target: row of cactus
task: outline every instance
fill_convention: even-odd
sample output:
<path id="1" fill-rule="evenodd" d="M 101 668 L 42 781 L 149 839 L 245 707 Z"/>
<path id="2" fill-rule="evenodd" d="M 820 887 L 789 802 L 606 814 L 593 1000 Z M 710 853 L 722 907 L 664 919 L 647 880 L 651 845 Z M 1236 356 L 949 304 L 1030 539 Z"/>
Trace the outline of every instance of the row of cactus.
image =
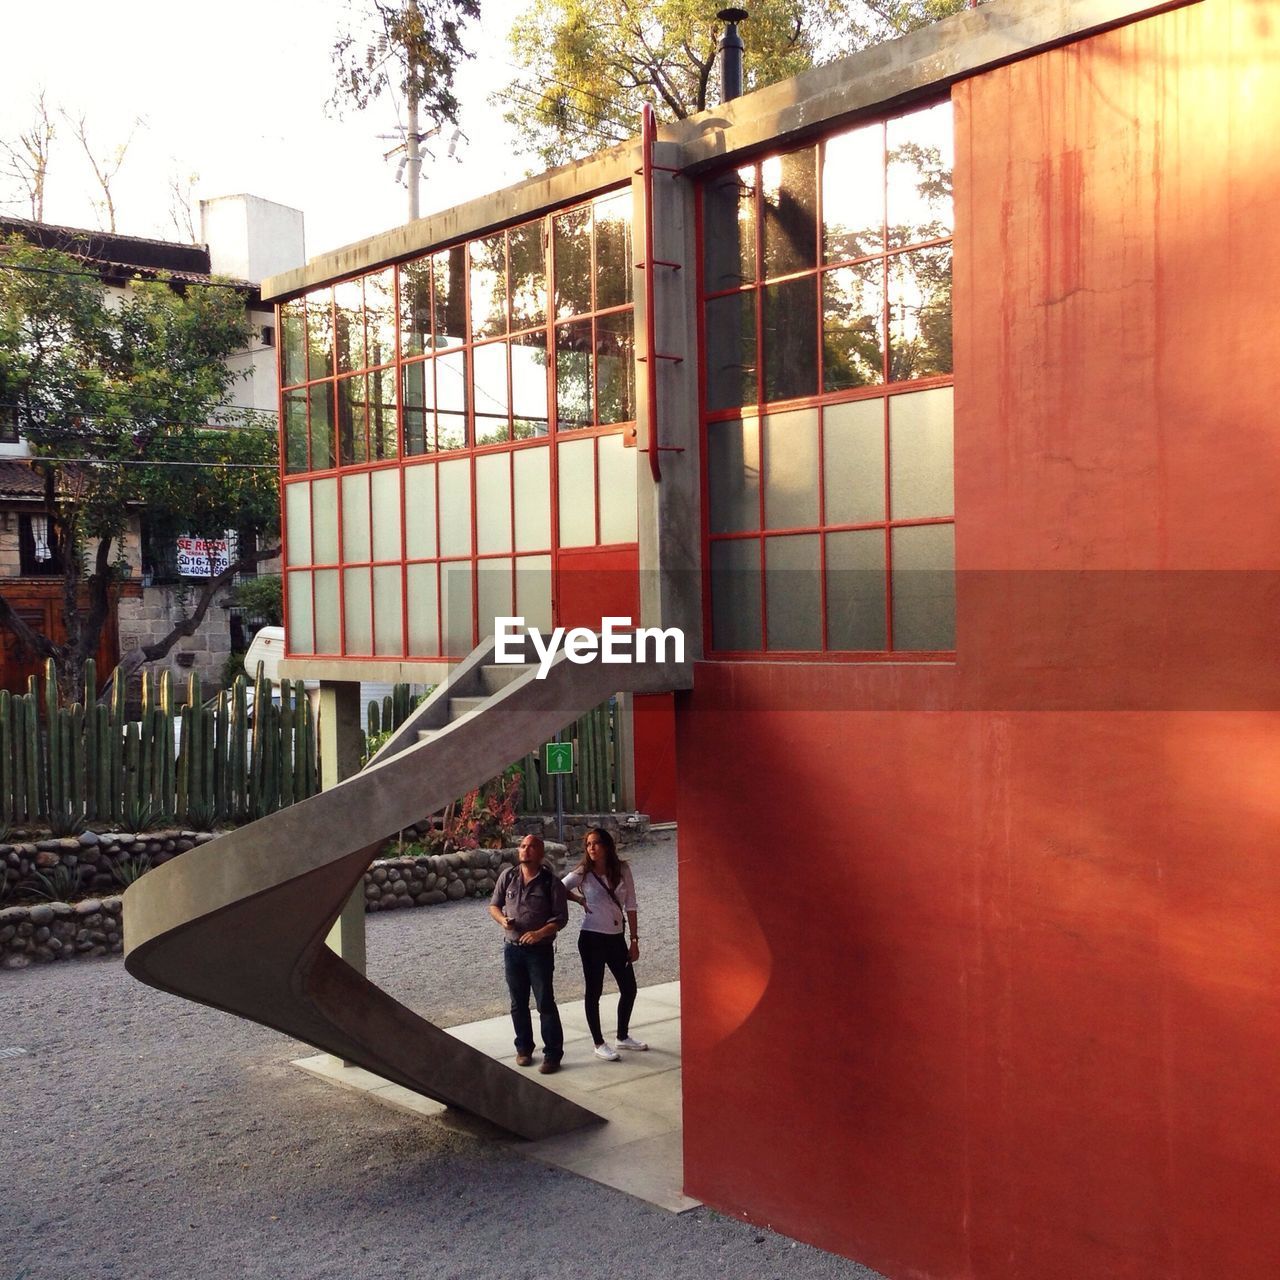
<path id="1" fill-rule="evenodd" d="M 563 804 L 566 812 L 587 813 L 611 812 L 617 807 L 619 794 L 617 771 L 619 759 L 615 705 L 611 700 L 591 710 L 562 731 L 561 739 L 575 742 L 575 772 L 563 776 Z M 525 756 L 520 763 L 522 774 L 521 809 L 527 813 L 555 812 L 556 807 L 556 777 L 544 772 L 542 751 Z"/>
<path id="2" fill-rule="evenodd" d="M 371 738 L 380 733 L 399 728 L 419 702 L 422 695 L 411 695 L 409 685 L 404 683 L 394 685 L 392 693 L 383 697 L 380 702 L 376 700 L 369 702 L 367 712 L 367 734 Z"/>
<path id="3" fill-rule="evenodd" d="M 207 828 L 219 823 L 251 821 L 313 794 L 319 789 L 316 728 L 313 711 L 300 682 L 281 681 L 278 707 L 260 668 L 254 684 L 253 715 L 249 713 L 247 681 L 242 676 L 205 706 L 198 675 L 191 676 L 184 705 L 176 708 L 171 674 L 143 673 L 140 720 L 126 719 L 123 683 L 115 682 L 109 706 L 91 702 L 61 706 L 53 663 L 47 663 L 42 698 L 34 675 L 24 696 L 0 690 L 0 825 L 47 823 L 56 834 L 76 834 L 88 821 L 139 830 L 168 821 Z M 97 687 L 96 665 L 91 659 L 85 664 L 84 687 L 90 696 Z"/>

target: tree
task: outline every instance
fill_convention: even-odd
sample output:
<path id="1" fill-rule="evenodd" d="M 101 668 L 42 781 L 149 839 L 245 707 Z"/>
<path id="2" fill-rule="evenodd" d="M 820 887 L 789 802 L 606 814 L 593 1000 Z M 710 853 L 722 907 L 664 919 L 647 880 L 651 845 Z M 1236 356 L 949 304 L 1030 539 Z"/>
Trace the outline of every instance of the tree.
<path id="1" fill-rule="evenodd" d="M 641 106 L 650 101 L 664 119 L 679 120 L 718 102 L 717 55 L 723 26 L 706 0 L 535 0 L 511 29 L 511 50 L 522 74 L 494 97 L 506 103 L 506 115 L 524 146 L 550 165 L 580 157 L 636 134 Z M 965 7 L 963 0 L 756 0 L 742 29 L 747 46 L 745 77 L 748 91 L 796 74 L 809 66 L 925 24 Z"/>
<path id="2" fill-rule="evenodd" d="M 410 221 L 418 216 L 421 141 L 446 123 L 457 123 L 459 104 L 453 92 L 454 73 L 459 62 L 470 55 L 461 42 L 461 32 L 466 21 L 480 17 L 479 0 L 372 0 L 375 34 L 343 31 L 332 48 L 338 78 L 332 101 L 336 107 L 348 101 L 362 110 L 385 92 L 396 91 L 405 95 L 407 122 L 404 148 L 406 157 Z M 421 123 L 424 116 L 433 123 L 424 133 Z"/>
<path id="3" fill-rule="evenodd" d="M 0 140 L 0 153 L 3 157 L 3 173 L 19 185 L 33 221 L 42 221 L 44 217 L 45 191 L 51 147 L 56 131 L 45 101 L 45 90 L 41 89 L 34 102 L 34 117 L 29 128 L 14 141 Z"/>
<path id="4" fill-rule="evenodd" d="M 0 590 L 0 621 L 33 653 L 54 659 L 62 688 L 78 696 L 84 659 L 95 654 L 122 569 L 118 550 L 132 516 L 144 512 L 154 534 L 217 537 L 231 526 L 254 535 L 225 573 L 202 584 L 190 616 L 161 641 L 133 652 L 117 671 L 117 679 L 166 654 L 182 635 L 194 633 L 213 599 L 234 574 L 278 553 L 278 547 L 257 549 L 258 536 L 274 528 L 278 519 L 275 432 L 218 407 L 239 377 L 224 362 L 249 339 L 243 294 L 227 285 L 185 285 L 180 293 L 163 281 L 135 281 L 120 297 L 108 298 L 105 287 L 78 259 L 12 238 L 0 245 L 0 401 L 16 407 L 20 426 L 37 458 L 32 464 L 44 478 L 50 544 L 61 559 L 64 641 L 58 643 L 23 622 Z"/>
<path id="5" fill-rule="evenodd" d="M 116 233 L 117 224 L 113 185 L 137 130 L 142 125 L 142 120 L 137 120 L 125 141 L 108 153 L 99 154 L 90 140 L 86 115 L 82 112 L 77 118 L 64 110 L 63 114 L 88 161 L 103 198 L 93 204 L 107 224 L 104 229 Z"/>

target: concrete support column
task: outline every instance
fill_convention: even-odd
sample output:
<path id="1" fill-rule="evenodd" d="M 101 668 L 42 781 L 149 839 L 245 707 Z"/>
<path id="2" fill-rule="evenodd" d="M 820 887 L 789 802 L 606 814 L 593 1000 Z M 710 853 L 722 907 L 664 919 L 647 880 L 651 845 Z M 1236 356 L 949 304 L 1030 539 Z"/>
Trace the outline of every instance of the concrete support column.
<path id="1" fill-rule="evenodd" d="M 360 770 L 365 738 L 360 720 L 360 687 L 358 683 L 347 681 L 322 681 L 320 687 L 319 725 L 322 789 L 327 790 Z M 362 884 L 357 886 L 327 938 L 327 945 L 361 974 L 366 972 L 366 947 L 364 893 Z"/>
<path id="2" fill-rule="evenodd" d="M 617 695 L 616 725 L 617 729 L 616 749 L 617 753 L 616 766 L 619 810 L 634 812 L 636 805 L 634 734 L 634 694 L 623 692 Z"/>

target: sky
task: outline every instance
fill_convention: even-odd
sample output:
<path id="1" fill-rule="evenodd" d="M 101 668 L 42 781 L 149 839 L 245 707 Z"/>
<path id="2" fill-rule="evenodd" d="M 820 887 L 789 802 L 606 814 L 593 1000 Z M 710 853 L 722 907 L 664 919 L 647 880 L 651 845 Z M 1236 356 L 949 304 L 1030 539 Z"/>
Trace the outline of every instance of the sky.
<path id="1" fill-rule="evenodd" d="M 308 258 L 385 230 L 406 218 L 407 194 L 395 180 L 397 157 L 382 158 L 392 147 L 402 101 L 383 98 L 363 113 L 348 107 L 341 118 L 327 105 L 333 89 L 332 44 L 349 11 L 348 0 L 221 0 L 215 5 L 184 0 L 63 0 L 56 6 L 7 4 L 0 28 L 0 138 L 15 139 L 33 120 L 33 101 L 43 87 L 49 104 L 86 119 L 89 141 L 104 155 L 133 135 L 114 187 L 118 232 L 182 240 L 170 217 L 170 182 L 196 174 L 195 198 L 248 193 L 303 210 Z M 456 160 L 434 143 L 435 159 L 424 157 L 421 211 L 425 214 L 516 181 L 541 165 L 531 156 L 516 156 L 514 138 L 488 94 L 513 78 L 506 32 L 528 0 L 487 0 L 480 25 L 471 24 L 463 38 L 478 55 L 460 71 L 456 86 L 463 108 Z M 69 226 L 106 227 L 93 201 L 101 195 L 69 123 L 59 118 L 47 186 L 44 220 Z M 0 201 L 5 213 L 30 216 L 17 188 L 0 178 Z"/>

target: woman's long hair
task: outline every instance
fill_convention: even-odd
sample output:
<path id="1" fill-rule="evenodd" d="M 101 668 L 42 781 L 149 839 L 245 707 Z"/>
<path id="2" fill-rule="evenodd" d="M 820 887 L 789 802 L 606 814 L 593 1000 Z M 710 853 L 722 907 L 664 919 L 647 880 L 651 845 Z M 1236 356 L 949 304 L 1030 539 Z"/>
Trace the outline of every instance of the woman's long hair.
<path id="1" fill-rule="evenodd" d="M 605 850 L 605 878 L 610 890 L 616 890 L 622 879 L 623 863 L 616 852 L 616 843 L 611 833 L 600 827 L 594 827 L 589 829 L 584 837 L 584 849 L 583 858 L 576 869 L 577 873 L 585 877 L 591 869 L 590 859 L 586 852 L 586 839 L 593 835 L 597 836 Z"/>

